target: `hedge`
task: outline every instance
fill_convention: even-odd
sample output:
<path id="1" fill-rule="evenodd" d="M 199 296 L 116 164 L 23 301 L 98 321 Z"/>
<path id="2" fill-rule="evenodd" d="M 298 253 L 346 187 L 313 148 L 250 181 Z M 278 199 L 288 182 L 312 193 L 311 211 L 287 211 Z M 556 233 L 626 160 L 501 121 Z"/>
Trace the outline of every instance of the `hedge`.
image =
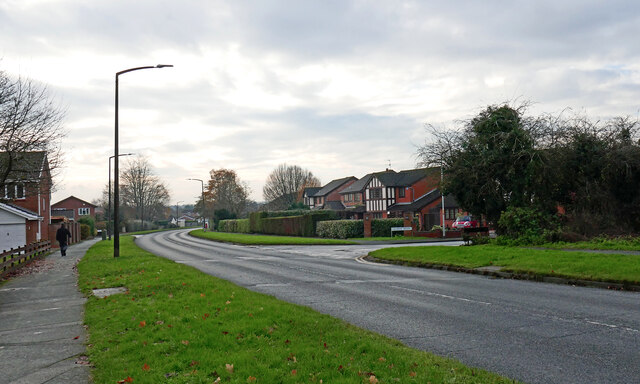
<path id="1" fill-rule="evenodd" d="M 395 218 L 393 219 L 376 219 L 372 220 L 372 237 L 387 237 L 391 236 L 391 227 L 404 227 L 404 220 L 401 218 Z"/>
<path id="2" fill-rule="evenodd" d="M 322 221 L 333 220 L 337 218 L 336 212 L 330 211 L 319 211 L 296 210 L 292 211 L 266 212 L 255 212 L 250 215 L 249 221 L 250 233 L 258 233 L 280 235 L 314 237 L 316 232 L 316 223 Z M 285 213 L 287 216 L 279 216 L 275 217 L 272 215 Z M 302 215 L 291 215 L 288 213 L 296 213 L 305 213 Z"/>
<path id="3" fill-rule="evenodd" d="M 228 219 L 224 220 L 220 220 L 218 224 L 218 231 L 222 232 L 241 233 L 250 233 L 249 219 Z"/>
<path id="4" fill-rule="evenodd" d="M 324 221 L 318 222 L 316 232 L 317 236 L 325 238 L 345 239 L 350 238 L 362 238 L 364 235 L 364 227 L 363 220 L 335 220 L 331 221 Z"/>
<path id="5" fill-rule="evenodd" d="M 90 238 L 92 234 L 91 233 L 91 227 L 87 224 L 80 224 L 80 230 L 81 240 L 84 240 Z"/>

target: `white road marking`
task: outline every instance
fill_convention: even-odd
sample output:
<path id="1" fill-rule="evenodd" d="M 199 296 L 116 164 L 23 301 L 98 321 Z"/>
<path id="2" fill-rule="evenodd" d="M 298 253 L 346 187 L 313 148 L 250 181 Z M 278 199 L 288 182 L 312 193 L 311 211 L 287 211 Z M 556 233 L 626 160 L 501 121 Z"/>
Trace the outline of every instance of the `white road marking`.
<path id="1" fill-rule="evenodd" d="M 452 300 L 455 300 L 484 305 L 492 305 L 491 303 L 469 299 L 461 297 L 457 297 L 433 292 L 423 291 L 399 286 L 391 285 L 392 288 L 403 290 L 414 293 L 422 294 L 424 295 L 437 297 L 444 298 Z"/>
<path id="2" fill-rule="evenodd" d="M 367 257 L 365 256 L 360 256 L 354 259 L 354 260 L 359 263 L 363 264 L 380 266 L 383 267 L 387 267 L 391 265 L 389 264 L 379 263 L 371 262 L 364 260 L 364 257 Z"/>

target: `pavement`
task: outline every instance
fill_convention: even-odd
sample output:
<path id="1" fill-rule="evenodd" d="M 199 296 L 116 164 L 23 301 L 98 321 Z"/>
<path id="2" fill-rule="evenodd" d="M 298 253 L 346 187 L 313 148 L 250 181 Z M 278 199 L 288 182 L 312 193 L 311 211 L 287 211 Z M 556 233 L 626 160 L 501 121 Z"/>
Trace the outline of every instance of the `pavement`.
<path id="1" fill-rule="evenodd" d="M 99 240 L 86 241 L 69 246 L 66 257 L 61 257 L 60 251 L 56 250 L 45 258 L 36 261 L 11 278 L 6 284 L 0 286 L 0 383 L 23 384 L 89 383 L 90 368 L 86 356 L 86 331 L 83 325 L 84 305 L 87 299 L 78 291 L 75 265 L 84 255 L 89 247 Z"/>

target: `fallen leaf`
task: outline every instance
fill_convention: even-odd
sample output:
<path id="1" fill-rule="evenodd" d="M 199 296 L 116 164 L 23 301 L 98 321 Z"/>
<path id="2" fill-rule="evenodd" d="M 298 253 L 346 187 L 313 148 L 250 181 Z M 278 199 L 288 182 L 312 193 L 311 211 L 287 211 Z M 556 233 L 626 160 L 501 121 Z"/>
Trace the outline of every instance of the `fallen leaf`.
<path id="1" fill-rule="evenodd" d="M 190 367 L 191 365 L 192 367 L 198 365 L 199 363 L 199 362 L 194 360 L 190 363 Z"/>
<path id="2" fill-rule="evenodd" d="M 77 336 L 73 338 L 74 340 L 79 339 L 80 336 Z"/>
<path id="3" fill-rule="evenodd" d="M 205 297 L 205 295 L 206 294 L 202 293 L 201 292 L 200 297 Z"/>
<path id="4" fill-rule="evenodd" d="M 221 382 L 221 378 L 220 377 L 216 377 L 218 378 L 214 381 L 214 384 L 219 384 Z"/>
<path id="5" fill-rule="evenodd" d="M 233 374 L 234 368 L 233 364 L 226 364 L 225 367 L 227 371 L 231 374 Z"/>
<path id="6" fill-rule="evenodd" d="M 294 369 L 291 371 L 291 375 L 295 376 L 296 374 L 297 376 L 297 371 L 298 370 Z"/>
<path id="7" fill-rule="evenodd" d="M 227 299 L 226 304 L 230 304 L 232 302 L 228 300 Z"/>
<path id="8" fill-rule="evenodd" d="M 416 377 L 417 374 L 415 373 L 417 372 L 411 371 L 409 374 L 410 377 Z"/>
<path id="9" fill-rule="evenodd" d="M 255 382 L 257 379 L 255 377 L 251 376 L 249 376 L 247 380 L 249 382 Z"/>
<path id="10" fill-rule="evenodd" d="M 189 345 L 189 341 L 187 340 L 182 340 L 181 343 L 185 345 Z"/>
<path id="11" fill-rule="evenodd" d="M 145 327 L 146 325 L 146 321 L 141 321 L 139 324 L 140 327 Z"/>
<path id="12" fill-rule="evenodd" d="M 387 360 L 383 357 L 380 357 L 378 360 L 382 362 L 386 361 Z"/>
<path id="13" fill-rule="evenodd" d="M 372 374 L 369 378 L 369 383 L 373 384 L 377 384 L 378 383 L 378 379 L 373 375 Z"/>
<path id="14" fill-rule="evenodd" d="M 149 365 L 145 363 L 142 368 L 143 371 L 148 371 L 150 370 L 150 366 Z"/>

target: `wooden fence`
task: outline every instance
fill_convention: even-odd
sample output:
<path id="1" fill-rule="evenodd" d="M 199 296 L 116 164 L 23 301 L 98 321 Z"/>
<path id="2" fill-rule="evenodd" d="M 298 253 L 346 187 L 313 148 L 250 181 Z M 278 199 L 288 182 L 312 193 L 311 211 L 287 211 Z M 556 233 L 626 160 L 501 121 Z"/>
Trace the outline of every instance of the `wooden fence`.
<path id="1" fill-rule="evenodd" d="M 16 249 L 11 249 L 8 251 L 3 251 L 0 255 L 0 278 L 11 272 L 25 265 L 30 260 L 43 257 L 51 250 L 51 243 L 48 239 L 44 241 L 35 242 Z"/>

